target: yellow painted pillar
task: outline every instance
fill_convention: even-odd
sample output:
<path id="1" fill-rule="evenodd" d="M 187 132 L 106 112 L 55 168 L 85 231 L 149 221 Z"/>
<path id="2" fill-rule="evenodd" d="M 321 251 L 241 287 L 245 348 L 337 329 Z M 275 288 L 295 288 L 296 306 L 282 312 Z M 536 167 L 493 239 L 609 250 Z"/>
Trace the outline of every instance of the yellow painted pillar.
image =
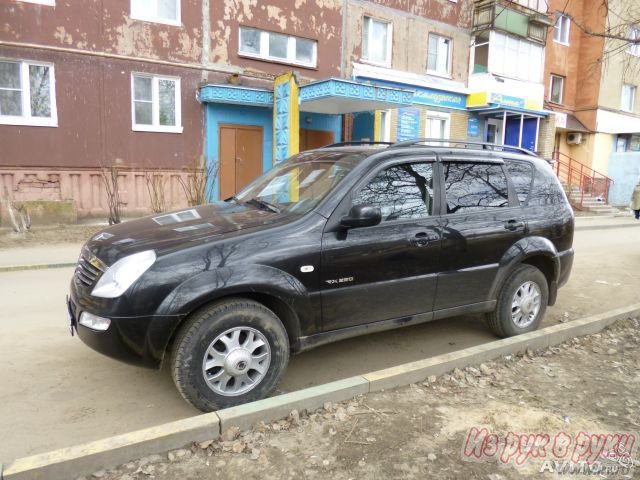
<path id="1" fill-rule="evenodd" d="M 274 135 L 274 162 L 280 162 L 299 152 L 300 145 L 299 110 L 299 87 L 295 75 L 291 72 L 278 76 L 274 81 L 274 119 L 273 123 Z M 289 176 L 289 201 L 294 202 L 299 200 L 299 174 L 298 169 L 293 169 Z"/>
<path id="2" fill-rule="evenodd" d="M 381 141 L 382 135 L 382 128 L 381 119 L 382 115 L 380 110 L 376 110 L 374 113 L 374 130 L 373 141 L 377 142 Z"/>

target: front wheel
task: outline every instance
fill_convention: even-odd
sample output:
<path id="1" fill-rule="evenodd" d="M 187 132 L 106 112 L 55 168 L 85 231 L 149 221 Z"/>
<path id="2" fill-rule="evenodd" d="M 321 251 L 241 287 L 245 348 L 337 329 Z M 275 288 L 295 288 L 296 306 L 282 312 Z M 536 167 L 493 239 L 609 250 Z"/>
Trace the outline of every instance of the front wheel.
<path id="1" fill-rule="evenodd" d="M 289 356 L 289 342 L 286 331 L 278 317 L 262 304 L 247 299 L 230 299 L 207 307 L 193 315 L 181 329 L 177 336 L 172 356 L 172 374 L 175 385 L 185 400 L 202 411 L 208 412 L 264 398 L 271 393 L 279 381 L 287 365 Z"/>
<path id="2" fill-rule="evenodd" d="M 548 302 L 548 285 L 545 277 L 539 269 L 529 265 L 519 265 L 511 274 L 504 284 L 498 298 L 495 310 L 487 315 L 487 322 L 490 328 L 498 335 L 502 337 L 509 337 L 536 330 L 544 316 Z"/>

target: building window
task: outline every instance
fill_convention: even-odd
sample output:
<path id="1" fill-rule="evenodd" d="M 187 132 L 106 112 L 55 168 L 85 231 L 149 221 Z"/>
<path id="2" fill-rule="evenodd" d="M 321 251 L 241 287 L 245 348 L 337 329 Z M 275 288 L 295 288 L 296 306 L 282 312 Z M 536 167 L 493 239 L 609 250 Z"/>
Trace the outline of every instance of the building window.
<path id="1" fill-rule="evenodd" d="M 448 139 L 450 134 L 450 116 L 448 113 L 433 111 L 429 111 L 426 116 L 425 129 L 425 138 L 442 139 Z M 440 146 L 445 144 L 434 141 L 433 145 Z"/>
<path id="2" fill-rule="evenodd" d="M 131 0 L 130 8 L 131 18 L 166 24 L 180 25 L 181 21 L 180 16 L 180 0 Z"/>
<path id="3" fill-rule="evenodd" d="M 450 75 L 451 71 L 452 40 L 445 37 L 430 33 L 428 37 L 428 49 L 427 72 L 429 73 L 446 76 Z"/>
<path id="4" fill-rule="evenodd" d="M 143 131 L 177 133 L 182 133 L 181 119 L 180 82 L 178 78 L 154 76 L 136 73 L 132 75 L 132 130 Z"/>
<path id="5" fill-rule="evenodd" d="M 55 6 L 55 0 L 18 0 L 25 3 L 31 3 L 49 6 Z"/>
<path id="6" fill-rule="evenodd" d="M 633 112 L 635 107 L 636 86 L 628 84 L 624 84 L 622 89 L 621 104 L 621 110 L 628 112 Z"/>
<path id="7" fill-rule="evenodd" d="M 562 14 L 557 14 L 553 37 L 554 41 L 562 44 L 569 45 L 569 36 L 570 26 L 571 20 L 569 16 Z"/>
<path id="8" fill-rule="evenodd" d="M 629 30 L 629 37 L 630 43 L 627 49 L 627 52 L 635 56 L 640 56 L 640 28 L 636 26 L 631 26 Z"/>
<path id="9" fill-rule="evenodd" d="M 617 136 L 616 143 L 616 152 L 626 152 L 630 151 L 632 152 L 636 152 L 640 151 L 640 134 L 623 134 Z"/>
<path id="10" fill-rule="evenodd" d="M 473 58 L 473 73 L 487 73 L 489 64 L 489 45 L 490 39 L 488 34 L 483 34 L 474 38 Z"/>
<path id="11" fill-rule="evenodd" d="M 57 117 L 55 95 L 54 67 L 50 64 L 33 62 L 0 60 L 0 124 L 46 126 L 57 126 Z"/>
<path id="12" fill-rule="evenodd" d="M 520 80 L 537 83 L 541 82 L 544 63 L 544 48 L 540 45 L 515 37 L 492 31 L 490 33 L 489 72 Z"/>
<path id="13" fill-rule="evenodd" d="M 386 110 L 382 110 L 380 113 L 380 141 L 387 142 L 391 142 L 391 115 L 390 111 Z"/>
<path id="14" fill-rule="evenodd" d="M 387 66 L 391 65 L 392 23 L 381 21 L 365 16 L 363 24 L 362 59 L 370 62 Z"/>
<path id="15" fill-rule="evenodd" d="M 310 67 L 316 67 L 317 63 L 317 41 L 288 35 L 271 32 L 245 27 L 240 27 L 239 53 L 242 55 L 273 61 L 277 61 Z"/>
<path id="16" fill-rule="evenodd" d="M 563 102 L 564 77 L 559 76 L 555 75 L 551 75 L 550 87 L 549 96 L 549 101 L 558 104 L 562 104 Z"/>

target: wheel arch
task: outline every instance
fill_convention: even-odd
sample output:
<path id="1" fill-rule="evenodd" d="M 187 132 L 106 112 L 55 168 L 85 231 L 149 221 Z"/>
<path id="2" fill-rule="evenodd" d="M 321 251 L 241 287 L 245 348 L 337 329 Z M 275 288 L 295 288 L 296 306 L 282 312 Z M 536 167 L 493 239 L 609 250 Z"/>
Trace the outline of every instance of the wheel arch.
<path id="1" fill-rule="evenodd" d="M 491 292 L 491 299 L 496 299 L 504 284 L 514 270 L 518 265 L 525 264 L 532 266 L 540 270 L 546 279 L 549 292 L 548 305 L 554 305 L 557 295 L 557 282 L 560 270 L 560 262 L 556 248 L 550 240 L 542 237 L 529 237 L 518 242 L 511 247 L 505 254 L 500 263 L 500 268 Z"/>
<path id="2" fill-rule="evenodd" d="M 199 312 L 212 306 L 223 302 L 235 299 L 242 300 L 252 300 L 262 305 L 272 311 L 281 321 L 286 331 L 289 341 L 290 349 L 294 353 L 300 350 L 299 341 L 301 334 L 300 318 L 292 307 L 275 294 L 262 292 L 245 290 L 247 291 L 240 291 L 201 298 L 200 301 L 192 303 L 189 311 L 176 322 L 164 348 L 162 362 L 170 350 L 177 336 L 186 323 L 188 319 Z"/>

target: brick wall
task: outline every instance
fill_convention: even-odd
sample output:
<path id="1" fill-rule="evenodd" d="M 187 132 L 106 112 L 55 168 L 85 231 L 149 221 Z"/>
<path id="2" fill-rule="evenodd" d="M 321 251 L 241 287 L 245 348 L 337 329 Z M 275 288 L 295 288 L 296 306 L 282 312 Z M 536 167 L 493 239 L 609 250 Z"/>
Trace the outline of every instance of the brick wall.
<path id="1" fill-rule="evenodd" d="M 538 153 L 544 158 L 550 159 L 552 156 L 554 145 L 556 129 L 555 124 L 555 115 L 551 114 L 546 118 L 541 119 L 540 123 L 538 141 Z"/>
<path id="2" fill-rule="evenodd" d="M 467 140 L 467 136 L 468 122 L 469 115 L 467 111 L 451 111 L 450 134 L 450 138 L 460 140 Z"/>

